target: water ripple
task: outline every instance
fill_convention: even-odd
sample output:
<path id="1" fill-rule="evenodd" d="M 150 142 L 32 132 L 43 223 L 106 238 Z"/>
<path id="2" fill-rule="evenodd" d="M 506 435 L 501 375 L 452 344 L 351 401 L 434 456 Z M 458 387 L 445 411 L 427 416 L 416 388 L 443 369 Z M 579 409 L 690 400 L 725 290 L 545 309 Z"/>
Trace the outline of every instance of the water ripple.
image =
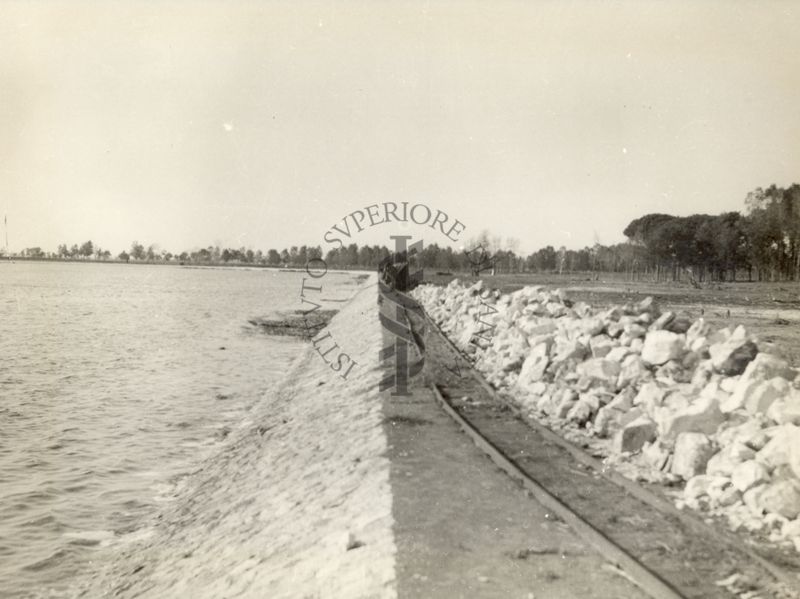
<path id="1" fill-rule="evenodd" d="M 164 503 L 173 500 L 187 475 L 208 455 L 226 443 L 231 431 L 240 429 L 249 409 L 264 398 L 298 353 L 299 341 L 255 335 L 246 323 L 253 318 L 273 316 L 275 311 L 298 308 L 299 275 L 260 270 L 216 269 L 89 264 L 23 263 L 3 264 L 0 285 L 0 386 L 3 402 L 0 413 L 0 584 L 4 596 L 58 596 L 68 590 L 70 579 L 88 563 L 108 558 L 114 547 L 147 534 L 147 523 Z M 353 292 L 345 277 L 337 277 L 340 300 Z M 325 297 L 337 296 L 333 279 Z"/>

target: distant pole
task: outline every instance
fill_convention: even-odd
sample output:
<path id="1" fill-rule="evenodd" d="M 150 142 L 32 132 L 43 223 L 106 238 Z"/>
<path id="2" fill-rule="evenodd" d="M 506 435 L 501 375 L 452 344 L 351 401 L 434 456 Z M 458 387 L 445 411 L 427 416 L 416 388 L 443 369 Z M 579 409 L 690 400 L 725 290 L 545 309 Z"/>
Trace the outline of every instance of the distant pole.
<path id="1" fill-rule="evenodd" d="M 9 247 L 8 238 L 7 215 L 4 215 L 5 232 L 6 252 L 7 259 L 11 260 L 10 259 Z"/>

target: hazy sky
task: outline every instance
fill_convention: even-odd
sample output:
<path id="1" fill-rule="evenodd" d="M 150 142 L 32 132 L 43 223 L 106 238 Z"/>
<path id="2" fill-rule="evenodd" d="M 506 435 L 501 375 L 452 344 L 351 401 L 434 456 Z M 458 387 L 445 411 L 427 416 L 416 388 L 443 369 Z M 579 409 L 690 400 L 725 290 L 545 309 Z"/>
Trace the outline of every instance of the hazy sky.
<path id="1" fill-rule="evenodd" d="M 116 2 L 1 2 L 0 7 L 0 212 L 8 214 L 11 250 L 92 240 L 117 254 L 135 239 L 176 251 L 214 244 L 261 249 L 299 244 L 323 245 L 322 234 L 349 212 L 375 202 L 423 202 L 463 221 L 467 239 L 485 228 L 500 236 L 517 238 L 526 252 L 548 244 L 571 247 L 622 241 L 627 222 L 650 211 L 684 214 L 743 209 L 746 193 L 759 186 L 800 181 L 800 4 L 786 2 L 324 2 Z M 378 227 L 355 238 L 358 243 L 385 243 L 392 230 Z M 425 242 L 446 240 L 431 233 Z"/>

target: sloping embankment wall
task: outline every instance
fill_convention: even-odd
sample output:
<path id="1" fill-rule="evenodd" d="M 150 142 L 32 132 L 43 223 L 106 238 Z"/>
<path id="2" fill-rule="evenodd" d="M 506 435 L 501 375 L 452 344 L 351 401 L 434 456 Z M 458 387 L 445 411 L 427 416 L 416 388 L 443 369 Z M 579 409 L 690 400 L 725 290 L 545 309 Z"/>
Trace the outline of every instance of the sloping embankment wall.
<path id="1" fill-rule="evenodd" d="M 82 596 L 153 597 L 395 597 L 395 556 L 389 469 L 378 388 L 380 373 L 378 354 L 382 342 L 374 277 L 355 296 L 333 319 L 326 330 L 357 363 L 345 381 L 332 370 L 309 343 L 274 395 L 267 398 L 251 412 L 252 423 L 190 478 L 185 490 L 159 517 L 149 538 L 125 547 L 106 569 L 92 575 Z"/>

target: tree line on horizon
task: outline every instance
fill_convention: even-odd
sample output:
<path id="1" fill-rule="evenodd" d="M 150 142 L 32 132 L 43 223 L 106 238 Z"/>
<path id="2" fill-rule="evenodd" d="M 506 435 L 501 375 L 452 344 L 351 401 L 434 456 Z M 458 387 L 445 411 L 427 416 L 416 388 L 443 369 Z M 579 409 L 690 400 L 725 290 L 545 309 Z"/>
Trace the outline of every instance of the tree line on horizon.
<path id="1" fill-rule="evenodd" d="M 634 277 L 651 276 L 656 280 L 688 280 L 694 282 L 735 280 L 741 275 L 750 280 L 800 280 L 800 183 L 784 188 L 773 186 L 755 189 L 746 197 L 744 214 L 734 211 L 715 215 L 701 214 L 679 216 L 657 213 L 647 214 L 630 222 L 623 232 L 628 241 L 608 246 L 599 244 L 576 250 L 546 246 L 526 256 L 518 254 L 516 239 L 503 241 L 485 231 L 468 242 L 464 252 L 433 244 L 425 246 L 417 258 L 420 267 L 445 272 L 499 273 L 550 272 L 625 272 Z M 294 246 L 282 249 L 257 250 L 214 246 L 174 254 L 155 245 L 145 246 L 134 240 L 129 249 L 116 255 L 117 262 L 172 263 L 205 265 L 224 264 L 303 268 L 311 260 L 324 259 L 329 269 L 374 269 L 391 254 L 386 246 L 352 244 L 323 253 L 321 246 Z M 111 252 L 88 241 L 80 245 L 59 245 L 56 253 L 45 253 L 39 248 L 26 248 L 19 257 L 37 259 L 79 259 L 112 260 Z"/>
<path id="2" fill-rule="evenodd" d="M 800 184 L 793 184 L 785 189 L 774 185 L 764 189 L 758 188 L 747 195 L 744 214 L 735 211 L 714 215 L 698 214 L 682 217 L 663 214 L 649 214 L 633 220 L 623 232 L 640 254 L 635 260 L 657 276 L 677 280 L 683 275 L 691 280 L 708 281 L 736 280 L 738 273 L 746 274 L 748 280 L 800 280 Z"/>

